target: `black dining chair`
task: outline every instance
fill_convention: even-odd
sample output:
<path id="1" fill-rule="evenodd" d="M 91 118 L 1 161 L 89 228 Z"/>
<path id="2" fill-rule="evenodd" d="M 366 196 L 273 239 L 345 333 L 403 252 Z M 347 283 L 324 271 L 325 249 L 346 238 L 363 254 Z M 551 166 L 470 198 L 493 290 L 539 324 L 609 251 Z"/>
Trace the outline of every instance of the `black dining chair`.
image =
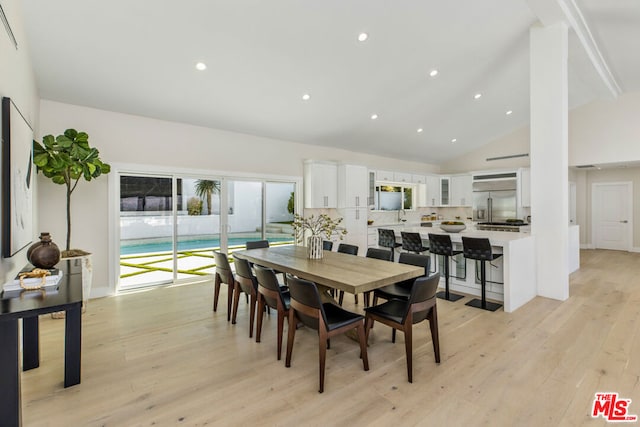
<path id="1" fill-rule="evenodd" d="M 373 305 L 376 305 L 379 297 L 386 300 L 398 299 L 403 300 L 408 300 L 415 279 L 409 279 L 374 290 Z M 423 277 L 428 276 L 430 267 L 430 258 L 428 255 L 424 255 L 409 253 L 401 253 L 399 259 L 399 263 L 416 266 L 425 268 Z"/>
<path id="2" fill-rule="evenodd" d="M 340 243 L 338 247 L 337 252 L 351 255 L 357 255 L 359 250 L 358 246 L 344 243 Z M 338 300 L 339 305 L 342 305 L 344 297 L 344 291 L 339 291 L 339 295 Z M 357 295 L 354 295 L 356 305 L 358 303 L 358 299 Z"/>
<path id="3" fill-rule="evenodd" d="M 395 331 L 400 330 L 404 332 L 408 380 L 412 384 L 412 348 L 413 344 L 412 333 L 412 326 L 425 320 L 429 321 L 436 364 L 440 362 L 440 354 L 437 315 L 437 299 L 435 295 L 439 282 L 440 277 L 437 273 L 428 277 L 418 277 L 414 282 L 407 300 L 392 299 L 380 305 L 366 308 L 365 333 L 367 340 L 374 322 L 377 321 L 393 328 L 392 342 L 395 342 Z"/>
<path id="4" fill-rule="evenodd" d="M 258 295 L 256 337 L 256 342 L 260 342 L 265 307 L 271 307 L 277 311 L 277 360 L 281 359 L 282 340 L 284 320 L 288 315 L 290 306 L 290 295 L 288 291 L 283 291 L 277 280 L 274 270 L 260 266 L 254 264 L 254 268 L 258 283 Z"/>
<path id="5" fill-rule="evenodd" d="M 215 269 L 214 286 L 214 292 L 213 311 L 216 312 L 217 310 L 219 296 L 221 285 L 223 284 L 227 285 L 228 290 L 227 295 L 227 321 L 231 321 L 233 295 L 235 286 L 235 278 L 226 254 L 217 251 L 213 251 L 214 259 L 216 265 Z"/>
<path id="6" fill-rule="evenodd" d="M 267 240 L 258 240 L 256 241 L 247 241 L 245 245 L 245 246 L 247 250 L 254 249 L 265 248 L 269 248 L 270 246 L 269 241 Z"/>
<path id="7" fill-rule="evenodd" d="M 323 250 L 326 251 L 332 251 L 333 247 L 333 243 L 334 242 L 325 240 L 324 242 L 323 240 Z"/>
<path id="8" fill-rule="evenodd" d="M 234 290 L 234 295 L 232 319 L 232 324 L 236 324 L 237 314 L 240 296 L 240 293 L 244 293 L 250 297 L 250 312 L 249 337 L 253 338 L 253 330 L 258 294 L 258 282 L 252 271 L 250 263 L 246 260 L 241 258 L 235 258 L 234 262 L 236 273 L 236 282 Z"/>
<path id="9" fill-rule="evenodd" d="M 393 250 L 382 249 L 378 248 L 368 248 L 367 250 L 366 257 L 376 259 L 387 261 L 393 261 Z M 364 293 L 364 301 L 365 307 L 370 307 L 370 298 L 372 291 L 368 291 Z"/>
<path id="10" fill-rule="evenodd" d="M 392 253 L 392 257 L 391 261 L 394 261 L 394 255 L 395 249 L 401 246 L 401 244 L 396 242 L 395 232 L 391 229 L 386 229 L 378 228 L 378 246 L 385 248 L 389 248 Z"/>
<path id="11" fill-rule="evenodd" d="M 287 279 L 290 288 L 291 298 L 289 314 L 289 321 L 287 347 L 285 366 L 290 368 L 294 341 L 296 330 L 296 325 L 300 322 L 310 328 L 318 331 L 319 347 L 319 392 L 323 393 L 324 389 L 326 352 L 330 338 L 356 328 L 360 348 L 360 352 L 365 372 L 369 369 L 364 327 L 364 316 L 343 309 L 331 303 L 322 303 L 318 290 L 315 283 L 288 275 Z"/>

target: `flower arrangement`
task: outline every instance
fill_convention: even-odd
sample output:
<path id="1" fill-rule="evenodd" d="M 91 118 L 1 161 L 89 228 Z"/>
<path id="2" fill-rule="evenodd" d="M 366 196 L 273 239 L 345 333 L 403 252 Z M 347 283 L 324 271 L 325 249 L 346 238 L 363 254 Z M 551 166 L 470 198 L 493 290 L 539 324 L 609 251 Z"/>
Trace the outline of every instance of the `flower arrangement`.
<path id="1" fill-rule="evenodd" d="M 305 218 L 295 213 L 293 225 L 294 233 L 297 243 L 303 243 L 304 239 L 305 231 L 309 231 L 312 236 L 320 236 L 328 240 L 337 231 L 338 236 L 342 240 L 343 236 L 347 234 L 347 230 L 343 229 L 337 230 L 338 226 L 343 220 L 343 218 L 332 219 L 327 214 L 321 214 L 315 218 L 314 214 L 307 218 Z"/>

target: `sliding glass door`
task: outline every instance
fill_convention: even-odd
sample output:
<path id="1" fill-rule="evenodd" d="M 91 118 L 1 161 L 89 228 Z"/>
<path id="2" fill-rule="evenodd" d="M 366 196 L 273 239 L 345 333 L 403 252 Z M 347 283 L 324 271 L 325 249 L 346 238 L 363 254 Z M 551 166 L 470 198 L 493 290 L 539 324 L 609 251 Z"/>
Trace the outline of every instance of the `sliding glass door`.
<path id="1" fill-rule="evenodd" d="M 244 249 L 247 241 L 268 239 L 271 244 L 293 244 L 291 225 L 295 203 L 296 182 L 277 182 L 264 180 L 232 179 L 179 175 L 157 176 L 119 173 L 120 201 L 119 230 L 120 238 L 119 289 L 123 290 L 147 286 L 205 279 L 210 279 L 215 271 L 212 250 L 218 250 L 232 254 L 233 250 Z"/>

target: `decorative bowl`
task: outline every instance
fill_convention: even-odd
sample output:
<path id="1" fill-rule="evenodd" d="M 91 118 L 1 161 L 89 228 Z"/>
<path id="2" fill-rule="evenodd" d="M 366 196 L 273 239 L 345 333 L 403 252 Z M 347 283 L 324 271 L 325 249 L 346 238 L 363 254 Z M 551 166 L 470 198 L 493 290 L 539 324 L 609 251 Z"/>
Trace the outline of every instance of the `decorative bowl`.
<path id="1" fill-rule="evenodd" d="M 464 223 L 460 222 L 446 221 L 448 222 L 442 222 L 439 226 L 443 231 L 452 233 L 456 233 L 466 229 L 466 225 Z"/>
<path id="2" fill-rule="evenodd" d="M 367 223 L 368 225 L 372 225 L 374 222 L 374 220 L 368 220 Z"/>

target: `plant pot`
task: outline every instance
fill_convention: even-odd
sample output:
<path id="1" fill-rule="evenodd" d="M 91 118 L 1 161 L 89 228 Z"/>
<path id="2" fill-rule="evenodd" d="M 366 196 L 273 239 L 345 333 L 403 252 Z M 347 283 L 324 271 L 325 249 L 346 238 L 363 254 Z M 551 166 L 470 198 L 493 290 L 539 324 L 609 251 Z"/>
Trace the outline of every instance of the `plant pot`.
<path id="1" fill-rule="evenodd" d="M 307 254 L 309 259 L 321 259 L 323 256 L 323 240 L 322 236 L 316 236 L 309 236 L 307 239 Z"/>

